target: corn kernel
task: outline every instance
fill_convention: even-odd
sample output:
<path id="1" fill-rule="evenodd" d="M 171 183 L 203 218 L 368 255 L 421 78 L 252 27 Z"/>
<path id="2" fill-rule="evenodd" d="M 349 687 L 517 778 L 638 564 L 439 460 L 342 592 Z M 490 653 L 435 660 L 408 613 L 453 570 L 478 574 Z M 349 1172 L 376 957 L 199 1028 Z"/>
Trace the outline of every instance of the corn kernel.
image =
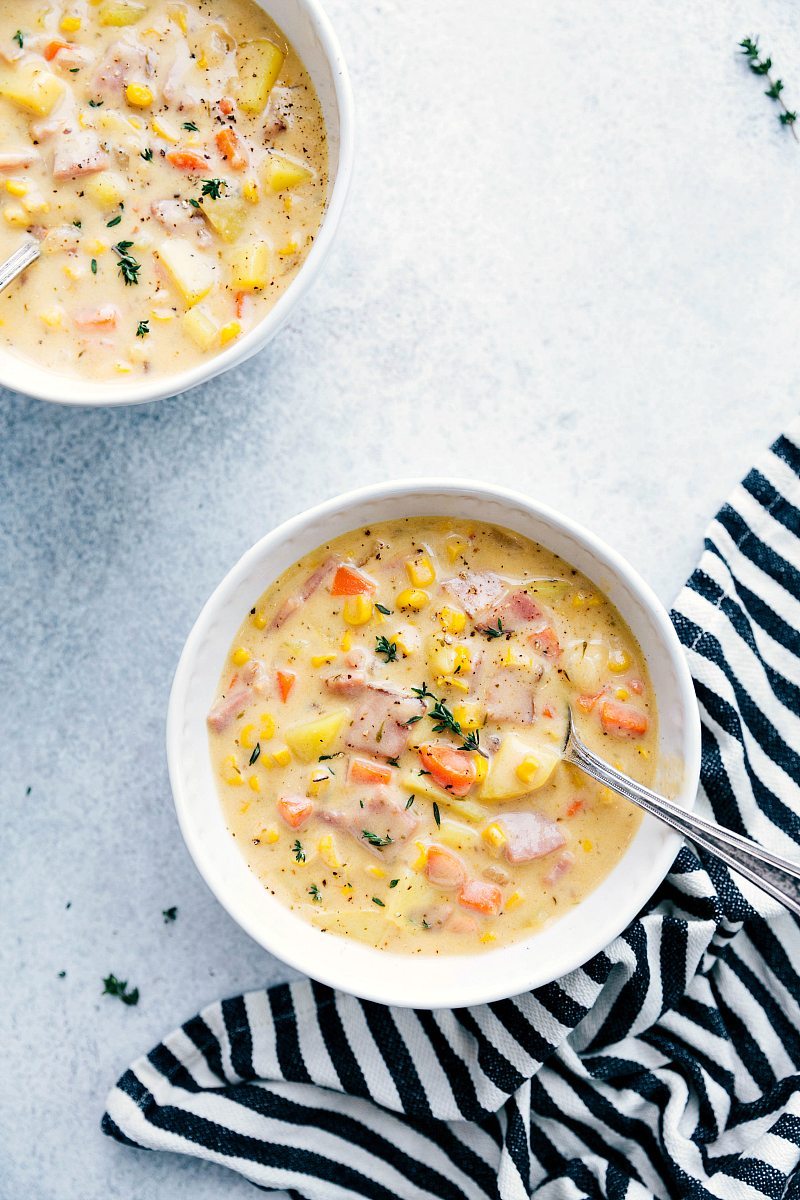
<path id="1" fill-rule="evenodd" d="M 373 614 L 373 602 L 364 595 L 355 595 L 346 597 L 343 608 L 343 618 L 349 625 L 358 626 L 365 624 L 370 620 Z"/>
<path id="2" fill-rule="evenodd" d="M 69 260 L 63 267 L 63 272 L 66 277 L 73 281 L 79 281 L 85 274 L 85 268 L 80 264 Z"/>
<path id="3" fill-rule="evenodd" d="M 284 209 L 288 212 L 292 210 L 293 204 L 293 198 L 289 195 L 285 195 L 283 201 Z"/>
<path id="4" fill-rule="evenodd" d="M 584 852 L 590 852 L 593 848 L 593 842 L 589 839 L 582 839 L 580 844 Z"/>
<path id="5" fill-rule="evenodd" d="M 516 768 L 517 777 L 525 784 L 530 784 L 534 782 L 540 765 L 538 761 L 532 756 L 526 756 Z"/>
<path id="6" fill-rule="evenodd" d="M 397 597 L 396 603 L 399 608 L 403 609 L 407 608 L 416 611 L 420 611 L 429 603 L 429 598 L 423 590 L 409 588 L 402 591 Z"/>
<path id="7" fill-rule="evenodd" d="M 159 306 L 150 309 L 150 318 L 161 323 L 167 323 L 175 318 L 175 312 L 169 309 Z"/>
<path id="8" fill-rule="evenodd" d="M 29 189 L 28 185 L 24 181 L 12 178 L 5 181 L 5 188 L 8 193 L 16 197 L 20 197 L 26 195 Z"/>
<path id="9" fill-rule="evenodd" d="M 231 658 L 235 666 L 244 666 L 250 659 L 250 653 L 243 647 L 237 647 L 233 652 Z"/>
<path id="10" fill-rule="evenodd" d="M 418 850 L 418 855 L 412 864 L 412 869 L 417 872 L 421 871 L 426 867 L 428 853 L 427 848 L 423 842 L 415 842 Z"/>
<path id="11" fill-rule="evenodd" d="M 58 328 L 62 325 L 63 319 L 63 309 L 56 305 L 42 311 L 39 315 L 43 324 L 50 328 Z"/>
<path id="12" fill-rule="evenodd" d="M 621 673 L 628 669 L 631 662 L 630 657 L 623 649 L 618 649 L 613 651 L 609 654 L 608 661 L 608 666 L 611 671 L 615 673 Z"/>
<path id="13" fill-rule="evenodd" d="M 579 590 L 573 595 L 572 602 L 573 607 L 580 610 L 588 608 L 598 607 L 600 604 L 600 598 L 595 594 Z"/>
<path id="14" fill-rule="evenodd" d="M 458 645 L 455 649 L 455 673 L 462 674 L 470 673 L 472 668 L 471 654 L 469 648 L 463 645 Z"/>
<path id="15" fill-rule="evenodd" d="M 253 749 L 255 744 L 253 737 L 255 727 L 252 723 L 246 725 L 241 731 L 239 737 L 239 744 L 244 749 Z"/>
<path id="16" fill-rule="evenodd" d="M 33 192 L 22 198 L 21 202 L 24 209 L 28 214 L 44 214 L 50 211 L 50 204 L 39 192 Z"/>
<path id="17" fill-rule="evenodd" d="M 242 186 L 242 196 L 248 203 L 257 204 L 259 200 L 259 195 L 257 182 L 249 178 Z"/>
<path id="18" fill-rule="evenodd" d="M 340 642 L 340 648 L 342 652 L 347 652 L 351 649 L 352 643 L 352 633 L 348 629 L 343 635 Z"/>
<path id="19" fill-rule="evenodd" d="M 615 798 L 615 794 L 610 788 L 602 787 L 599 794 L 602 803 L 607 804 L 611 804 Z"/>
<path id="20" fill-rule="evenodd" d="M 98 239 L 94 239 L 86 244 L 85 250 L 93 257 L 98 257 L 105 253 L 108 249 L 108 244 Z"/>
<path id="21" fill-rule="evenodd" d="M 349 883 L 345 883 L 340 889 L 342 893 L 346 895 L 350 894 L 353 890 L 353 885 Z"/>
<path id="22" fill-rule="evenodd" d="M 453 714 L 456 720 L 465 732 L 471 732 L 476 730 L 481 726 L 482 720 L 482 710 L 480 704 L 473 702 L 463 702 L 453 707 Z"/>
<path id="23" fill-rule="evenodd" d="M 404 656 L 408 656 L 412 654 L 419 648 L 420 642 L 420 636 L 418 631 L 411 626 L 407 626 L 393 634 L 389 641 L 395 643 L 397 647 Z"/>
<path id="24" fill-rule="evenodd" d="M 477 754 L 475 763 L 476 767 L 476 782 L 480 783 L 485 779 L 488 769 L 488 760 L 481 754 Z"/>
<path id="25" fill-rule="evenodd" d="M 131 373 L 132 369 L 133 369 L 131 363 L 126 360 L 119 360 L 115 365 L 115 369 L 118 373 L 123 374 Z"/>
<path id="26" fill-rule="evenodd" d="M 652 756 L 650 750 L 643 747 L 637 747 L 638 753 L 640 756 L 647 760 Z"/>
<path id="27" fill-rule="evenodd" d="M 248 779 L 248 784 L 251 790 L 255 792 L 260 792 L 261 788 L 261 781 L 257 775 L 251 775 Z"/>
<path id="28" fill-rule="evenodd" d="M 251 802 L 249 800 L 240 805 L 239 812 L 243 815 L 247 813 L 251 806 Z"/>
<path id="29" fill-rule="evenodd" d="M 152 103 L 153 99 L 153 94 L 150 88 L 142 84 L 132 82 L 127 84 L 125 92 L 127 102 L 134 107 L 141 108 L 149 107 Z"/>
<path id="30" fill-rule="evenodd" d="M 435 570 L 429 556 L 424 554 L 418 558 L 407 560 L 405 564 L 410 583 L 416 587 L 428 587 L 435 581 Z"/>
<path id="31" fill-rule="evenodd" d="M 3 210 L 3 215 L 6 222 L 13 227 L 27 227 L 30 222 L 28 216 L 23 208 L 18 203 L 6 206 Z"/>
<path id="32" fill-rule="evenodd" d="M 324 863 L 332 870 L 337 870 L 340 865 L 335 849 L 333 838 L 331 835 L 324 835 L 319 841 L 317 847 L 318 852 Z"/>
<path id="33" fill-rule="evenodd" d="M 272 826 L 262 834 L 262 840 L 268 844 L 274 844 L 278 842 L 280 836 L 278 830 Z"/>
<path id="34" fill-rule="evenodd" d="M 308 794 L 314 797 L 319 796 L 321 792 L 325 789 L 330 782 L 331 776 L 327 771 L 320 769 L 316 769 L 312 772 L 308 788 Z"/>
<path id="35" fill-rule="evenodd" d="M 240 787 L 244 785 L 244 780 L 240 774 L 234 772 L 226 777 L 226 783 L 230 786 Z"/>
<path id="36" fill-rule="evenodd" d="M 336 653 L 313 655 L 311 661 L 312 666 L 316 668 L 329 664 L 334 661 L 337 656 Z"/>
<path id="37" fill-rule="evenodd" d="M 617 699 L 621 701 L 627 701 L 630 697 L 630 693 L 625 687 L 621 687 L 616 689 L 614 694 Z"/>
<path id="38" fill-rule="evenodd" d="M 276 765 L 283 767 L 287 766 L 291 761 L 291 752 L 288 747 L 284 746 L 272 752 L 272 757 Z"/>
<path id="39" fill-rule="evenodd" d="M 436 614 L 445 633 L 459 634 L 465 629 L 466 623 L 466 613 L 449 607 L 444 607 Z"/>
<path id="40" fill-rule="evenodd" d="M 67 33 L 73 33 L 80 30 L 82 22 L 80 16 L 74 15 L 64 15 L 61 20 L 60 25 L 60 31 Z"/>
<path id="41" fill-rule="evenodd" d="M 496 849 L 502 848 L 505 844 L 507 840 L 502 828 L 497 823 L 492 823 L 485 827 L 481 834 L 484 841 L 489 845 Z"/>
<path id="42" fill-rule="evenodd" d="M 459 556 L 462 555 L 467 546 L 466 540 L 457 535 L 451 535 L 445 541 L 446 550 L 450 563 L 454 563 Z"/>
<path id="43" fill-rule="evenodd" d="M 496 936 L 492 931 L 488 931 L 483 933 L 479 939 L 481 943 L 488 944 L 492 943 L 496 940 Z"/>
<path id="44" fill-rule="evenodd" d="M 266 627 L 267 621 L 267 615 L 262 611 L 258 611 L 251 616 L 252 622 L 257 629 L 262 630 Z"/>
<path id="45" fill-rule="evenodd" d="M 293 240 L 288 242 L 276 250 L 279 257 L 290 257 L 298 253 L 299 248 L 297 243 Z"/>
<path id="46" fill-rule="evenodd" d="M 173 123 L 162 117 L 154 117 L 152 123 L 152 129 L 155 134 L 168 142 L 177 143 L 180 139 L 180 133 Z"/>
<path id="47" fill-rule="evenodd" d="M 219 333 L 221 345 L 225 345 L 236 338 L 241 334 L 242 328 L 239 321 L 234 320 L 222 326 Z"/>
<path id="48" fill-rule="evenodd" d="M 519 905 L 525 897 L 520 891 L 514 891 L 507 899 L 504 906 L 505 910 L 511 910 Z"/>
<path id="49" fill-rule="evenodd" d="M 385 877 L 385 871 L 381 868 L 375 865 L 369 865 L 366 869 L 367 873 L 377 879 L 381 879 Z"/>
<path id="50" fill-rule="evenodd" d="M 261 714 L 260 719 L 260 736 L 265 740 L 269 740 L 275 735 L 275 722 L 270 713 L 266 712 Z"/>
<path id="51" fill-rule="evenodd" d="M 438 676 L 436 681 L 439 686 L 447 686 L 466 694 L 470 692 L 470 687 L 468 683 L 459 676 L 453 675 Z"/>

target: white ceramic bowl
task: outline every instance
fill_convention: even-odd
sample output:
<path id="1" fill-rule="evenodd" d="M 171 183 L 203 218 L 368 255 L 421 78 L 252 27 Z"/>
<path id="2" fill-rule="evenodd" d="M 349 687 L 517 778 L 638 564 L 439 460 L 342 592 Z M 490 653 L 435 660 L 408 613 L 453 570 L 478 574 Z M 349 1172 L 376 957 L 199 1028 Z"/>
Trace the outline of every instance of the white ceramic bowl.
<path id="1" fill-rule="evenodd" d="M 260 595 L 288 566 L 326 541 L 348 531 L 383 519 L 419 515 L 455 516 L 503 525 L 544 545 L 586 574 L 615 604 L 632 629 L 648 661 L 660 711 L 660 755 L 665 768 L 658 786 L 685 808 L 692 808 L 699 779 L 700 745 L 699 713 L 683 652 L 664 608 L 636 572 L 595 535 L 522 495 L 496 487 L 467 481 L 429 480 L 386 483 L 346 494 L 290 519 L 258 542 L 230 571 L 205 606 L 187 640 L 175 677 L 169 705 L 167 744 L 170 775 L 179 823 L 188 847 L 206 883 L 235 920 L 262 946 L 289 964 L 323 982 L 377 1002 L 422 1008 L 459 1007 L 511 996 L 560 977 L 605 947 L 635 916 L 665 876 L 681 844 L 681 837 L 646 815 L 627 853 L 607 878 L 577 907 L 527 940 L 476 955 L 412 956 L 385 952 L 315 929 L 269 894 L 248 867 L 225 824 L 210 761 L 206 721 L 229 648 L 244 615 Z"/>
<path id="2" fill-rule="evenodd" d="M 246 335 L 231 344 L 229 348 L 188 370 L 132 382 L 111 380 L 93 381 L 56 373 L 0 349 L 0 385 L 50 402 L 83 406 L 113 406 L 143 403 L 173 396 L 210 379 L 253 356 L 273 338 L 316 277 L 329 250 L 341 217 L 352 172 L 354 131 L 352 90 L 339 43 L 319 0 L 255 0 L 271 16 L 299 54 L 318 93 L 327 126 L 329 162 L 329 184 L 328 203 L 317 237 L 298 274 L 264 319 Z"/>

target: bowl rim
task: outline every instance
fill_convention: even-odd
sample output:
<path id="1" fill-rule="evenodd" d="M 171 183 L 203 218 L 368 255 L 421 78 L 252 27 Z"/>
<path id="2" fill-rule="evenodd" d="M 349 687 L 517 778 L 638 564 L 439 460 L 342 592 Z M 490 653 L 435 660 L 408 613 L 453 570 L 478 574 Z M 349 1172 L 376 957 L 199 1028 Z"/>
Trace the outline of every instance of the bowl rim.
<path id="1" fill-rule="evenodd" d="M 192 805 L 187 796 L 180 763 L 186 688 L 208 627 L 224 609 L 227 593 L 232 593 L 238 581 L 277 547 L 326 517 L 342 515 L 360 505 L 415 495 L 469 494 L 471 498 L 494 500 L 519 507 L 575 538 L 626 584 L 651 619 L 675 673 L 683 719 L 684 775 L 677 802 L 690 810 L 695 804 L 700 778 L 701 734 L 699 709 L 686 657 L 666 608 L 640 574 L 603 539 L 574 520 L 516 490 L 476 480 L 447 477 L 395 479 L 347 491 L 300 512 L 279 523 L 245 552 L 224 576 L 202 608 L 184 644 L 171 686 L 166 725 L 166 746 L 169 776 L 178 823 L 187 848 L 205 884 L 236 923 L 261 947 L 292 968 L 332 988 L 375 1002 L 401 1008 L 458 1008 L 500 1001 L 564 977 L 606 948 L 637 917 L 666 876 L 685 838 L 668 827 L 663 827 L 663 841 L 641 885 L 630 892 L 630 904 L 621 907 L 620 919 L 607 921 L 595 935 L 588 934 L 566 969 L 539 979 L 532 963 L 531 982 L 521 988 L 502 985 L 503 972 L 475 971 L 472 988 L 461 988 L 456 998 L 444 987 L 422 989 L 409 987 L 403 996 L 390 995 L 380 982 L 380 972 L 373 973 L 377 982 L 344 980 L 336 968 L 319 968 L 291 945 L 271 939 L 270 930 L 253 918 L 246 907 L 211 881 L 205 867 L 205 853 L 192 820 Z M 500 954 L 535 942 L 535 934 L 472 958 L 486 965 L 492 953 Z M 425 957 L 413 958 L 414 964 L 426 961 Z M 373 955 L 388 953 L 371 948 Z"/>
<path id="2" fill-rule="evenodd" d="M 84 380 L 77 376 L 67 376 L 38 366 L 33 380 L 26 380 L 27 360 L 7 352 L 0 354 L 0 386 L 31 398 L 68 407 L 87 408 L 110 408 L 150 403 L 175 396 L 211 380 L 255 354 L 274 337 L 306 293 L 322 267 L 338 230 L 352 179 L 355 144 L 354 100 L 351 81 L 339 40 L 320 0 L 293 0 L 308 15 L 331 71 L 339 125 L 339 148 L 338 161 L 329 196 L 314 243 L 294 279 L 267 314 L 246 335 L 212 358 L 188 369 L 141 382 L 113 384 L 109 381 Z M 260 4 L 269 15 L 268 1 Z"/>

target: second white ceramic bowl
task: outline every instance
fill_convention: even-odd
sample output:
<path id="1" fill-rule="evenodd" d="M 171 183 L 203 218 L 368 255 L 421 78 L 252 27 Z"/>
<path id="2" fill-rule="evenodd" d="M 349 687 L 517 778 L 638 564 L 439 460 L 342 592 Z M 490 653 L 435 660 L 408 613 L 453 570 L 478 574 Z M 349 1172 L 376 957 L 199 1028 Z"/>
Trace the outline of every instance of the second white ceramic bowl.
<path id="1" fill-rule="evenodd" d="M 319 95 L 327 128 L 329 163 L 329 192 L 327 206 L 317 237 L 297 276 L 262 321 L 229 348 L 188 370 L 125 383 L 124 379 L 93 381 L 54 372 L 0 349 L 0 385 L 37 398 L 61 404 L 97 407 L 144 403 L 176 395 L 210 379 L 250 358 L 273 338 L 317 276 L 327 254 L 340 221 L 351 178 L 354 146 L 353 98 L 348 73 L 337 38 L 319 0 L 255 0 L 278 24 L 301 58 Z"/>
<path id="2" fill-rule="evenodd" d="M 337 535 L 384 519 L 428 515 L 459 517 L 503 525 L 545 546 L 587 575 L 611 599 L 630 626 L 648 661 L 660 713 L 660 789 L 688 810 L 694 803 L 699 778 L 700 732 L 697 704 L 682 649 L 665 610 L 647 585 L 621 557 L 590 532 L 520 494 L 473 482 L 429 480 L 386 483 L 344 495 L 294 517 L 263 538 L 234 566 L 206 604 L 188 638 L 176 672 L 169 707 L 167 741 L 170 776 L 180 828 L 199 871 L 231 916 L 262 946 L 292 966 L 329 985 L 377 1002 L 422 1008 L 461 1007 L 515 995 L 558 978 L 598 953 L 632 920 L 664 878 L 680 846 L 682 838 L 646 815 L 629 849 L 611 874 L 581 903 L 551 925 L 526 940 L 479 954 L 436 957 L 388 953 L 318 930 L 288 910 L 257 881 L 226 828 L 210 759 L 206 721 L 232 640 L 246 612 L 269 585 L 296 560 Z"/>

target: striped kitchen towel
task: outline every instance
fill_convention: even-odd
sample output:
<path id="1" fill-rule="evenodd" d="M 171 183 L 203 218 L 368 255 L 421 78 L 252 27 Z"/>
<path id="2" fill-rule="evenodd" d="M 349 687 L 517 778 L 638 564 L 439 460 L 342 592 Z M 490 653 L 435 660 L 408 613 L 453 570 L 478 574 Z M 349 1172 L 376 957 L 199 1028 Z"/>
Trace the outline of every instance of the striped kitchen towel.
<path id="1" fill-rule="evenodd" d="M 556 983 L 507 1001 L 465 1010 L 429 1012 L 384 1008 L 305 981 L 239 996 L 208 1007 L 127 1070 L 109 1096 L 103 1130 L 125 1144 L 198 1156 L 234 1168 L 260 1187 L 311 1200 L 442 1200 L 615 1198 L 800 1197 L 800 934 L 796 919 L 717 862 L 686 844 L 649 907 L 607 950 Z M 800 815 L 800 423 L 773 447 L 724 506 L 709 530 L 700 564 L 675 604 L 673 619 L 691 666 L 703 719 L 701 811 L 788 856 L 798 852 Z"/>

